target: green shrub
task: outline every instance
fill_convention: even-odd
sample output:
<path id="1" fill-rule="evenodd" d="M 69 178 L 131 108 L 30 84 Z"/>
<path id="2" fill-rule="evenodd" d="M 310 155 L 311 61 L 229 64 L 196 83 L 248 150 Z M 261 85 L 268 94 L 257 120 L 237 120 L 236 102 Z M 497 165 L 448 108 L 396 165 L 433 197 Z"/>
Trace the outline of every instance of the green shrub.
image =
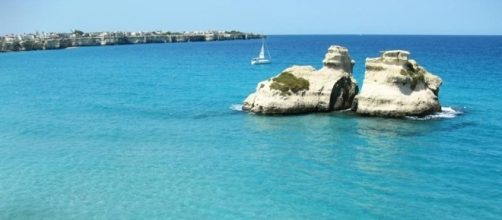
<path id="1" fill-rule="evenodd" d="M 80 36 L 84 35 L 84 32 L 79 30 L 74 30 L 74 32 L 73 33 L 78 37 L 82 37 Z"/>
<path id="2" fill-rule="evenodd" d="M 235 34 L 233 35 L 238 34 L 244 34 L 242 32 L 234 30 L 230 30 L 232 31 L 225 31 L 226 34 Z"/>
<path id="3" fill-rule="evenodd" d="M 401 75 L 405 76 L 409 76 L 413 75 L 413 72 L 409 70 L 402 69 L 400 72 Z"/>
<path id="4" fill-rule="evenodd" d="M 380 71 L 384 70 L 384 68 L 380 66 L 375 66 L 367 65 L 366 68 L 366 70 L 371 71 Z"/>
<path id="5" fill-rule="evenodd" d="M 424 80 L 424 77 L 425 71 L 419 67 L 418 69 L 415 69 L 411 63 L 407 63 L 405 66 L 406 68 L 401 70 L 400 73 L 401 75 L 405 76 L 409 76 L 411 79 L 411 89 L 415 89 L 416 86 L 419 82 Z"/>
<path id="6" fill-rule="evenodd" d="M 303 90 L 308 90 L 309 88 L 309 81 L 303 78 L 294 76 L 294 75 L 289 72 L 282 72 L 278 77 L 274 78 L 272 83 L 270 86 L 271 89 L 280 90 L 282 95 L 291 95 L 291 92 L 296 93 Z"/>

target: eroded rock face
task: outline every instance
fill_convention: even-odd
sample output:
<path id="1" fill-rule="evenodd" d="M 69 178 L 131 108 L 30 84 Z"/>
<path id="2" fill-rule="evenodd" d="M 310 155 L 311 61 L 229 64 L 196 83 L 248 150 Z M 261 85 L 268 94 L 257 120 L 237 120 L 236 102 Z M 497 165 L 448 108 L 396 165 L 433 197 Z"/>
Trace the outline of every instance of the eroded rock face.
<path id="1" fill-rule="evenodd" d="M 343 47 L 334 45 L 329 48 L 327 53 L 323 61 L 324 66 L 329 68 L 336 69 L 340 69 L 348 73 L 352 73 L 355 62 L 351 59 L 349 54 L 348 53 L 348 49 Z"/>
<path id="2" fill-rule="evenodd" d="M 392 117 L 415 116 L 422 116 L 436 112 L 441 111 L 441 107 L 438 99 L 439 89 L 443 81 L 440 78 L 428 72 L 413 60 L 409 59 L 410 53 L 406 51 L 395 50 L 384 52 L 379 58 L 370 58 L 366 59 L 366 70 L 361 93 L 355 97 L 352 110 L 360 114 L 375 116 Z"/>
<path id="3" fill-rule="evenodd" d="M 352 69 L 354 62 L 350 57 L 346 48 L 339 46 L 331 46 L 323 61 L 324 67 L 318 71 L 311 66 L 292 66 L 273 78 L 258 83 L 256 91 L 248 96 L 243 103 L 243 110 L 260 114 L 296 114 L 314 112 L 323 112 L 346 109 L 350 108 L 353 100 L 358 91 L 358 88 L 355 80 L 352 76 Z"/>

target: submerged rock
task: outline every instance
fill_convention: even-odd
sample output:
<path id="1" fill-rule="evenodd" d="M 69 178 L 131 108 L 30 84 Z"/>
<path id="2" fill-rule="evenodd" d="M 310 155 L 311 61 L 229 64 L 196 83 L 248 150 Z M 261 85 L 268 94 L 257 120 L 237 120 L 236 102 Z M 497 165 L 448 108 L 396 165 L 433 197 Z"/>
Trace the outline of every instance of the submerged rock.
<path id="1" fill-rule="evenodd" d="M 358 91 L 356 82 L 352 75 L 352 70 L 354 62 L 350 57 L 346 48 L 339 46 L 331 46 L 323 61 L 324 66 L 321 70 L 317 70 L 311 66 L 292 66 L 273 78 L 258 83 L 256 91 L 248 96 L 243 103 L 243 110 L 260 114 L 294 114 L 314 112 L 323 112 L 346 109 L 350 108 L 353 100 Z"/>
<path id="2" fill-rule="evenodd" d="M 355 97 L 352 110 L 364 115 L 391 117 L 416 116 L 422 116 L 436 112 L 441 111 L 441 107 L 438 98 L 439 88 L 443 81 L 438 77 L 428 72 L 414 60 L 409 59 L 410 52 L 398 50 L 384 52 L 379 58 L 370 58 L 366 59 L 366 70 L 361 93 Z"/>

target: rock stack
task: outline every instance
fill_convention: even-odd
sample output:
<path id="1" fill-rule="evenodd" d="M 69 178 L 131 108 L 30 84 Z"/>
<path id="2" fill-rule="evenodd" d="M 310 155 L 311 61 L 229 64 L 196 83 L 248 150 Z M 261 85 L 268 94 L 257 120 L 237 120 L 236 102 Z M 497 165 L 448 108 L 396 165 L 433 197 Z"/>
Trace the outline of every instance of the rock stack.
<path id="1" fill-rule="evenodd" d="M 269 115 L 278 114 L 295 114 L 315 112 L 325 112 L 350 108 L 354 98 L 358 91 L 356 82 L 352 75 L 352 70 L 355 63 L 350 57 L 346 48 L 339 46 L 331 46 L 323 61 L 324 66 L 319 71 L 311 66 L 293 66 L 286 69 L 276 76 L 261 82 L 257 86 L 256 91 L 248 96 L 243 103 L 243 110 L 259 114 L 265 114 Z"/>
<path id="2" fill-rule="evenodd" d="M 438 77 L 428 72 L 414 60 L 409 59 L 410 53 L 406 51 L 398 50 L 383 52 L 381 56 L 377 58 L 368 58 L 366 61 L 366 70 L 362 88 L 360 94 L 356 96 L 353 105 L 352 110 L 360 114 L 373 116 L 392 117 L 415 116 L 422 116 L 441 111 L 441 107 L 438 98 L 439 88 L 443 81 Z"/>

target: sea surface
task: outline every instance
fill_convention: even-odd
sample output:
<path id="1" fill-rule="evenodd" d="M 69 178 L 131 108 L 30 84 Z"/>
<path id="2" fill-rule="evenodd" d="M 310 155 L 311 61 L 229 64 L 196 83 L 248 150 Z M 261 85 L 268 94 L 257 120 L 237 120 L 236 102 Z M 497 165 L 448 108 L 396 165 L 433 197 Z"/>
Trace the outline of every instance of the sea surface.
<path id="1" fill-rule="evenodd" d="M 502 219 L 502 37 L 491 36 L 269 36 L 268 43 L 273 61 L 272 65 L 250 66 L 250 59 L 258 54 L 261 40 L 91 47 L 61 50 L 11 53 L 0 54 L 0 219 L 344 219 Z M 429 71 L 440 76 L 444 82 L 439 95 L 444 112 L 424 118 L 387 119 L 356 116 L 350 112 L 338 112 L 279 117 L 264 117 L 239 111 L 243 99 L 255 89 L 258 82 L 275 75 L 292 64 L 310 65 L 319 68 L 328 47 L 333 44 L 345 45 L 356 62 L 354 74 L 360 86 L 363 80 L 365 57 L 378 57 L 381 50 L 402 49 L 411 51 L 411 56 Z"/>

